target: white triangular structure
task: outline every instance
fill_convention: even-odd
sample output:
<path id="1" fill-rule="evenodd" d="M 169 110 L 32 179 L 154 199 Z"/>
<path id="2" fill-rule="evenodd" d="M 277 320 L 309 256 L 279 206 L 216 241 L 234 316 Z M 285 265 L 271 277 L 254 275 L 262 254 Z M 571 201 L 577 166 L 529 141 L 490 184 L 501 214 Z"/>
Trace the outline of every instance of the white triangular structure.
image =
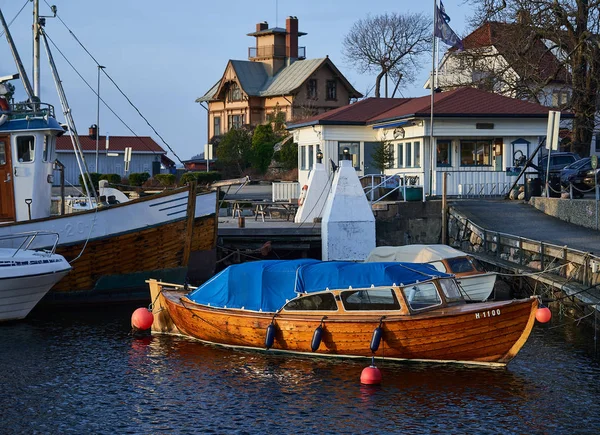
<path id="1" fill-rule="evenodd" d="M 323 215 L 321 230 L 322 244 L 322 260 L 327 261 L 337 260 L 354 261 L 364 261 L 376 246 L 375 229 L 375 219 L 373 213 L 351 161 L 343 159 L 335 175 Z"/>
<path id="2" fill-rule="evenodd" d="M 302 191 L 299 202 L 299 207 L 295 216 L 295 223 L 313 223 L 315 218 L 322 217 L 326 201 L 329 194 L 329 180 L 327 172 L 323 163 L 316 163 L 309 175 L 308 180 L 306 185 L 302 187 Z"/>

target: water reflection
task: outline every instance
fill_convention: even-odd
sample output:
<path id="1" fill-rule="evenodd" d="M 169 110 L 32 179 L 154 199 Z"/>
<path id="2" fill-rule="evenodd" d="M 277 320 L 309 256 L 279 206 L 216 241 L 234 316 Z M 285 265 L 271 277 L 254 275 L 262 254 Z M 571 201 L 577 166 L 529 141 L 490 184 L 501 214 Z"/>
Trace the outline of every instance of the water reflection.
<path id="1" fill-rule="evenodd" d="M 92 313 L 58 314 L 0 327 L 0 368 L 4 376 L 0 405 L 3 410 L 0 433 L 375 433 L 581 433 L 600 425 L 600 407 L 596 401 L 600 391 L 600 367 L 590 350 L 590 337 L 570 328 L 568 335 L 560 329 L 536 327 L 529 342 L 508 369 L 492 369 L 420 364 L 402 364 L 379 360 L 375 363 L 382 371 L 383 383 L 375 387 L 360 385 L 360 373 L 369 361 L 343 360 L 290 356 L 219 348 L 183 338 L 164 336 L 131 336 L 129 322 L 131 311 L 116 311 L 96 316 Z"/>

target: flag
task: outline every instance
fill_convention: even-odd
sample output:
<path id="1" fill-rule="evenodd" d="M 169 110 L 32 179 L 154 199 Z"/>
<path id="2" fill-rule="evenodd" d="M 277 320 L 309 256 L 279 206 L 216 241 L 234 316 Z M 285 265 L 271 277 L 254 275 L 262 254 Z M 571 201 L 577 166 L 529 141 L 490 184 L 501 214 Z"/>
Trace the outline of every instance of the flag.
<path id="1" fill-rule="evenodd" d="M 451 21 L 449 16 L 446 14 L 444 6 L 441 0 L 440 1 L 440 11 L 441 15 L 446 23 L 448 23 Z"/>
<path id="2" fill-rule="evenodd" d="M 450 27 L 447 23 L 450 21 L 450 17 L 445 13 L 443 5 L 440 0 L 440 7 L 436 6 L 435 27 L 434 31 L 434 35 L 442 40 L 446 44 L 450 46 L 455 47 L 460 51 L 464 50 L 462 41 Z"/>

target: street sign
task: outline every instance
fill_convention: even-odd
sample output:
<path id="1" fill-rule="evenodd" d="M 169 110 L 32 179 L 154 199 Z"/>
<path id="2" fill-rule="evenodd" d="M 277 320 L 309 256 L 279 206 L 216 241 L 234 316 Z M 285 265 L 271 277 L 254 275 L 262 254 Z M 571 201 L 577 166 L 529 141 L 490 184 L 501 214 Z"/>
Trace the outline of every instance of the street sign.
<path id="1" fill-rule="evenodd" d="M 560 121 L 560 111 L 549 111 L 548 118 L 547 132 L 546 141 L 546 149 L 558 150 L 559 133 Z"/>
<path id="2" fill-rule="evenodd" d="M 591 165 L 594 170 L 598 167 L 598 156 L 596 155 L 592 155 L 591 158 Z"/>

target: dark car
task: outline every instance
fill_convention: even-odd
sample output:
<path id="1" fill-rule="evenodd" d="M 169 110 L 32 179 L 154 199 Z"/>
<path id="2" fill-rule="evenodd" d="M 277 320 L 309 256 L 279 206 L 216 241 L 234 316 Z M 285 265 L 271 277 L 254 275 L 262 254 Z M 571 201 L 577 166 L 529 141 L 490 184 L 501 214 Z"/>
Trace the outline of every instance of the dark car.
<path id="1" fill-rule="evenodd" d="M 586 157 L 564 168 L 561 172 L 561 185 L 568 188 L 571 183 L 574 188 L 573 195 L 576 197 L 582 197 L 584 193 L 583 191 L 589 191 L 595 187 L 600 177 L 598 169 L 592 169 L 591 159 L 590 157 Z"/>
<path id="2" fill-rule="evenodd" d="M 569 152 L 552 152 L 550 156 L 550 168 L 549 166 L 550 179 L 560 176 L 561 170 L 566 167 L 580 160 L 579 156 L 575 153 Z M 539 175 L 540 179 L 545 180 L 546 174 L 548 170 L 548 158 L 546 154 L 539 160 L 538 167 Z"/>

